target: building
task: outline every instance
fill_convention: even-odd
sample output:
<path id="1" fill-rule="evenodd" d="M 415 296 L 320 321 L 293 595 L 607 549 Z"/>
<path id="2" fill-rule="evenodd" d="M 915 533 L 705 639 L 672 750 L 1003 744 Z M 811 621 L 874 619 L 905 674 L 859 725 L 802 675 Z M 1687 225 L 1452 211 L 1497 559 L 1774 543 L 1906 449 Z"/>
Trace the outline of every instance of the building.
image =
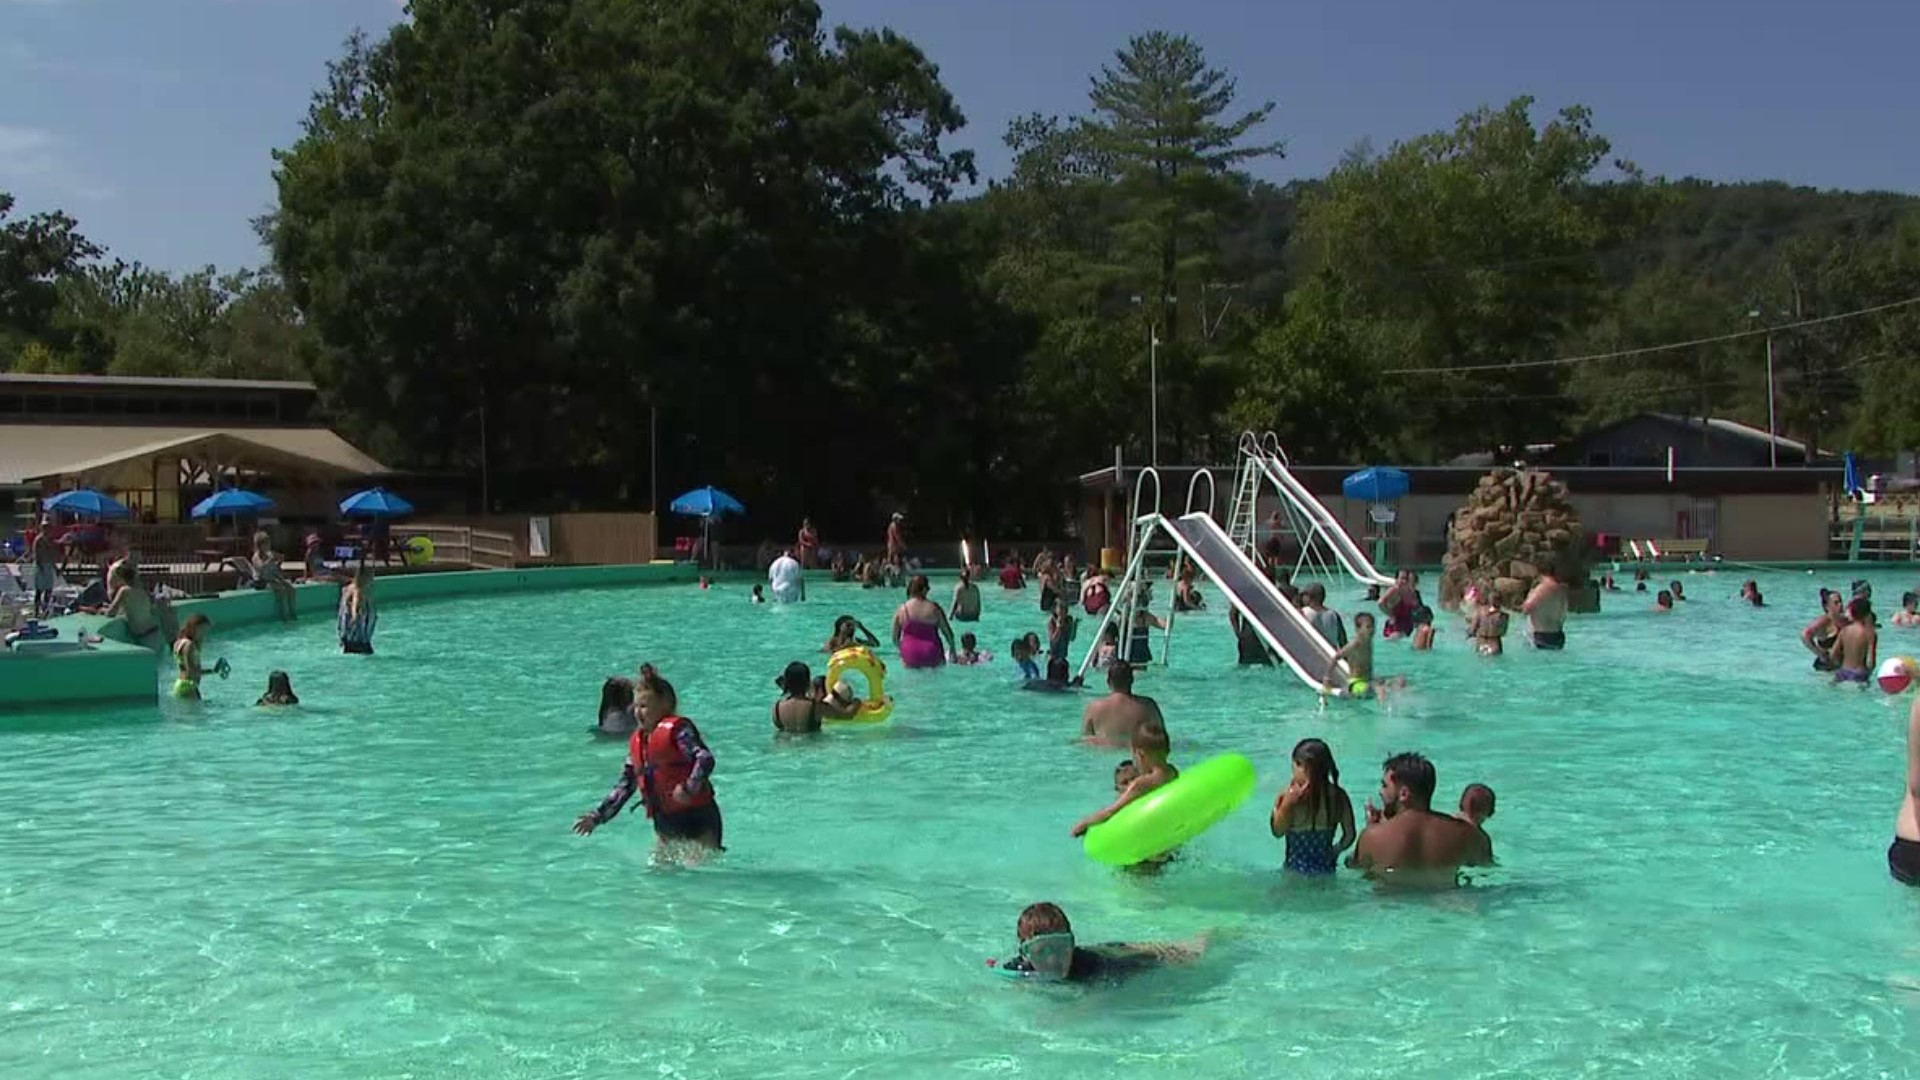
<path id="1" fill-rule="evenodd" d="M 270 494 L 280 503 L 282 516 L 327 516 L 340 489 L 390 472 L 387 467 L 342 438 L 317 420 L 317 389 L 307 382 L 13 374 L 0 372 L 0 518 L 11 509 L 16 526 L 41 496 L 81 485 L 104 491 L 132 507 L 143 519 L 163 523 L 184 522 L 193 504 L 217 486 L 237 484 Z"/>
<path id="2" fill-rule="evenodd" d="M 1797 467 L 1837 461 L 1833 455 L 1809 449 L 1804 443 L 1779 436 L 1737 421 L 1714 417 L 1687 417 L 1664 413 L 1640 413 L 1585 433 L 1547 453 L 1546 460 L 1553 465 L 1595 468 L 1665 468 L 1670 462 L 1677 469 L 1769 468 L 1776 465 Z"/>

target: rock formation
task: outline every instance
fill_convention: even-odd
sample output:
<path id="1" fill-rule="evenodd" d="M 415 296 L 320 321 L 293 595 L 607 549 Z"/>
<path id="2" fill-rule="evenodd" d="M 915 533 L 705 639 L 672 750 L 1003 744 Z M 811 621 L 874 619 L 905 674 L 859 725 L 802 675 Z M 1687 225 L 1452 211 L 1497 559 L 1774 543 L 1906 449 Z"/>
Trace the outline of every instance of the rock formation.
<path id="1" fill-rule="evenodd" d="M 1563 484 L 1543 471 L 1499 469 L 1483 478 L 1453 519 L 1440 588 L 1442 606 L 1457 608 L 1470 584 L 1489 582 L 1509 610 L 1518 607 L 1538 577 L 1542 565 L 1552 565 L 1560 579 L 1579 590 L 1587 575 L 1589 552 L 1584 531 Z"/>

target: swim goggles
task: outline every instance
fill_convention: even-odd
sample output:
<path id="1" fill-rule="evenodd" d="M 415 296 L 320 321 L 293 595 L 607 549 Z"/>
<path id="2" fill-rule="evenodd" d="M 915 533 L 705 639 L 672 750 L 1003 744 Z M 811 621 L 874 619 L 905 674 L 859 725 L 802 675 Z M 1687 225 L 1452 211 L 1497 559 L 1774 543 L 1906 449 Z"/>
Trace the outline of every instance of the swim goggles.
<path id="1" fill-rule="evenodd" d="M 1033 978 L 1060 980 L 1067 978 L 1071 967 L 1075 945 L 1074 935 L 1069 932 L 1036 935 L 1020 943 L 1017 957 L 1002 963 L 988 962 L 991 970 L 1007 978 Z"/>

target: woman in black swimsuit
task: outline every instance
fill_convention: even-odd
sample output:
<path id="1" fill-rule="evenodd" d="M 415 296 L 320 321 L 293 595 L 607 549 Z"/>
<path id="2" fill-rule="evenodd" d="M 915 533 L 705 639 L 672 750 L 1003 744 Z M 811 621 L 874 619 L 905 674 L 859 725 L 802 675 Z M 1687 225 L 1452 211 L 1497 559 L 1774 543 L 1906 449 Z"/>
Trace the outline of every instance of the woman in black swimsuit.
<path id="1" fill-rule="evenodd" d="M 1814 656 L 1813 667 L 1816 671 L 1832 671 L 1837 666 L 1830 653 L 1846 623 L 1845 599 L 1841 593 L 1822 588 L 1820 592 L 1824 612 L 1803 630 L 1802 642 Z"/>
<path id="2" fill-rule="evenodd" d="M 805 663 L 796 661 L 789 664 L 776 682 L 783 695 L 773 706 L 772 717 L 776 732 L 787 734 L 812 734 L 820 732 L 823 719 L 848 719 L 857 713 L 857 704 L 845 706 L 830 696 L 817 695 L 810 670 Z"/>

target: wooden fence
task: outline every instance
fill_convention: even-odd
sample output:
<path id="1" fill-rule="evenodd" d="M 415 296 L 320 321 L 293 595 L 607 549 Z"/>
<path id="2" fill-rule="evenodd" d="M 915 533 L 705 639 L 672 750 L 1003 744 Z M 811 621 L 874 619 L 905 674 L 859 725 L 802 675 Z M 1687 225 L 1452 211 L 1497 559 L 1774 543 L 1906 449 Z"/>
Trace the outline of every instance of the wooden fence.
<path id="1" fill-rule="evenodd" d="M 655 520 L 650 513 L 565 513 L 549 515 L 497 515 L 436 518 L 432 524 L 406 525 L 406 531 L 435 537 L 434 530 L 463 528 L 491 536 L 485 556 L 471 548 L 466 551 L 474 565 L 486 565 L 481 558 L 502 560 L 504 565 L 540 566 L 547 565 L 636 565 L 651 562 L 655 557 Z M 534 551 L 535 521 L 545 521 L 545 553 Z"/>

